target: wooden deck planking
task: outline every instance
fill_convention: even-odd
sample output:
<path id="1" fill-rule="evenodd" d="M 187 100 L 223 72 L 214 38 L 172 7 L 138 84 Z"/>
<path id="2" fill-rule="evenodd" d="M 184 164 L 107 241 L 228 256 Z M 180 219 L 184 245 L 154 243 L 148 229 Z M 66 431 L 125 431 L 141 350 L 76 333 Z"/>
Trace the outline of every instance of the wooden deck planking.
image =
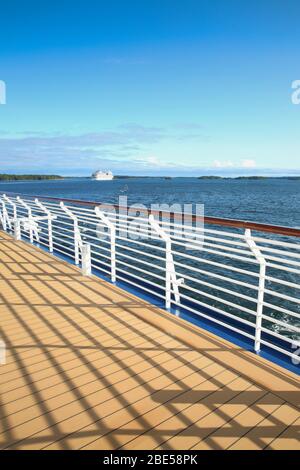
<path id="1" fill-rule="evenodd" d="M 1 402 L 0 448 L 21 449 L 148 449 L 299 448 L 299 381 L 297 376 L 285 370 L 177 318 L 120 289 L 94 277 L 83 277 L 77 268 L 23 242 L 16 242 L 7 234 L 0 232 L 0 291 L 1 337 L 7 344 L 7 363 L 0 366 Z"/>

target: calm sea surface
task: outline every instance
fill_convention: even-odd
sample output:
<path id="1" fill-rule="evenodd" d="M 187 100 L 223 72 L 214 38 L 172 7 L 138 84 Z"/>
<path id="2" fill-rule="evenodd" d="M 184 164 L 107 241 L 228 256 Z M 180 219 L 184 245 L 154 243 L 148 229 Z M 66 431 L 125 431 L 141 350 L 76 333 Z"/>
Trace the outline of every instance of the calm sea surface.
<path id="1" fill-rule="evenodd" d="M 286 179 L 246 180 L 200 180 L 196 178 L 174 178 L 170 180 L 161 178 L 149 178 L 125 179 L 109 181 L 95 181 L 88 179 L 74 179 L 46 181 L 22 182 L 0 182 L 0 192 L 16 192 L 24 194 L 42 196 L 63 197 L 87 200 L 95 200 L 101 202 L 117 203 L 119 196 L 127 196 L 129 204 L 137 203 L 148 206 L 153 203 L 182 204 L 187 203 L 204 204 L 205 215 L 254 221 L 271 224 L 296 227 L 300 226 L 300 180 L 296 181 Z"/>

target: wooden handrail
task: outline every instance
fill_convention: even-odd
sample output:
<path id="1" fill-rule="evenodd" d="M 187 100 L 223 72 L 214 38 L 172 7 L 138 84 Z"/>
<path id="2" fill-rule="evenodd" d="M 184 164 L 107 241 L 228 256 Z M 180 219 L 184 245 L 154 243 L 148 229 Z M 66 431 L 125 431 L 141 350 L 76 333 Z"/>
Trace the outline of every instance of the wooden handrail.
<path id="1" fill-rule="evenodd" d="M 296 228 L 266 224 L 252 221 L 247 221 L 235 219 L 221 218 L 208 216 L 200 217 L 202 216 L 184 214 L 184 220 L 194 222 L 200 221 L 206 224 L 237 228 L 250 229 L 256 231 L 264 232 L 288 236 L 300 237 L 300 229 Z M 55 201 L 60 201 L 77 204 L 78 205 L 90 206 L 94 207 L 100 204 L 102 208 L 123 210 L 126 213 L 130 207 L 116 205 L 114 204 L 104 204 L 98 201 L 89 201 L 67 198 L 59 198 L 47 196 L 31 195 L 25 195 L 21 193 L 10 192 L 6 194 L 22 195 L 31 198 L 36 198 Z M 162 216 L 165 214 L 175 220 L 182 220 L 183 215 L 175 212 L 158 211 L 142 208 L 141 207 L 140 212 L 146 215 L 150 215 L 150 214 Z M 134 211 L 140 211 L 136 206 Z"/>

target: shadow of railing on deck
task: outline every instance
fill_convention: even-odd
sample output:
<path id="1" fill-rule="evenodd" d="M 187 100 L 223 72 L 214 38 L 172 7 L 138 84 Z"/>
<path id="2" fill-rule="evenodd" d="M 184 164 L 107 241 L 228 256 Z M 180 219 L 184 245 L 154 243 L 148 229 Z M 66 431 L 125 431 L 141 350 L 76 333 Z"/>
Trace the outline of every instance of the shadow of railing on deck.
<path id="1" fill-rule="evenodd" d="M 1 415 L 4 430 L 0 433 L 1 448 L 48 448 L 54 441 L 60 449 L 82 448 L 89 445 L 98 448 L 113 448 L 149 445 L 153 447 L 177 448 L 179 441 L 191 447 L 204 440 L 209 448 L 219 448 L 218 438 L 226 437 L 230 446 L 247 433 L 253 445 L 263 448 L 274 439 L 274 426 L 284 430 L 287 423 L 272 415 L 272 411 L 284 406 L 284 399 L 254 385 L 230 364 L 215 356 L 215 352 L 227 348 L 222 341 L 210 339 L 212 347 L 204 350 L 192 348 L 189 344 L 169 336 L 159 327 L 142 320 L 136 311 L 147 308 L 155 314 L 155 308 L 123 292 L 117 301 L 118 294 L 104 281 L 81 277 L 76 269 L 32 247 L 7 240 L 0 242 L 1 259 L 0 282 L 7 287 L 0 291 L 3 312 L 8 311 L 7 319 L 2 324 L 1 338 L 6 342 L 9 356 L 12 360 L 0 375 L 4 375 L 6 381 L 3 385 Z M 251 435 L 251 427 L 243 423 L 242 415 L 250 406 L 257 418 L 257 424 L 267 418 L 269 423 L 258 427 L 255 434 Z M 295 393 L 287 390 L 286 394 L 295 403 Z M 208 417 L 213 414 L 216 425 L 209 425 Z M 231 354 L 236 355 L 242 353 L 236 347 Z M 204 335 L 199 329 L 199 343 Z M 295 426 L 295 436 L 300 426 Z"/>

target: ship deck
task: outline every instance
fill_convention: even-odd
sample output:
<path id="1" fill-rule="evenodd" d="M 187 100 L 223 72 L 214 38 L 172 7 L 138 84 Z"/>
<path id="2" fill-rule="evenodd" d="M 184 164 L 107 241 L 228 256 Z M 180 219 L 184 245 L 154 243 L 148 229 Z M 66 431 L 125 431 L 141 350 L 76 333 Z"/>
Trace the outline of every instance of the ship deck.
<path id="1" fill-rule="evenodd" d="M 31 245 L 16 241 L 4 232 L 0 232 L 0 310 L 1 326 L 0 339 L 6 343 L 6 363 L 0 365 L 1 389 L 0 426 L 0 449 L 258 449 L 300 449 L 299 381 L 297 376 L 261 358 L 180 319 L 94 276 L 82 276 L 79 269 Z"/>

